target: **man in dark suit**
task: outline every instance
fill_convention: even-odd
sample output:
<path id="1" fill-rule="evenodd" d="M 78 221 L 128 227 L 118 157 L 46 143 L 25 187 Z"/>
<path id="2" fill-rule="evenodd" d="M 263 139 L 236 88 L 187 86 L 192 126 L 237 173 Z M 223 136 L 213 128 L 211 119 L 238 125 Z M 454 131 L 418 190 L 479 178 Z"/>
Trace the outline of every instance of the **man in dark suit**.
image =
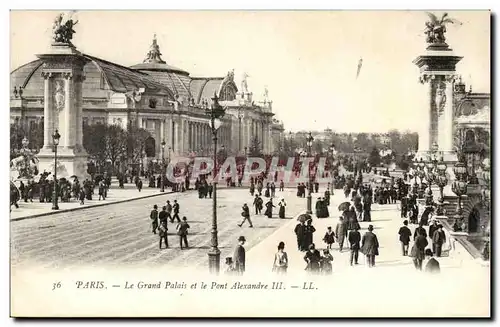
<path id="1" fill-rule="evenodd" d="M 411 234 L 412 236 L 410 229 L 406 226 L 408 226 L 408 221 L 406 220 L 402 223 L 405 225 L 401 227 L 399 231 L 399 239 L 401 243 L 402 247 L 402 253 L 403 257 L 408 255 L 408 250 Z"/>
<path id="2" fill-rule="evenodd" d="M 152 231 L 155 235 L 158 227 L 158 206 L 156 205 L 154 205 L 153 209 L 150 214 L 150 217 L 152 225 Z"/>
<path id="3" fill-rule="evenodd" d="M 425 229 L 421 229 L 421 230 L 416 229 L 415 234 L 415 238 L 411 253 L 411 257 L 413 257 L 413 261 L 416 269 L 418 270 L 422 270 L 422 264 L 423 260 L 425 257 L 425 249 L 428 244 L 428 242 L 426 237 L 427 236 L 422 233 L 422 230 L 425 234 Z"/>
<path id="4" fill-rule="evenodd" d="M 303 220 L 301 220 L 299 224 L 297 224 L 294 230 L 295 233 L 297 238 L 298 250 L 300 251 L 304 251 L 306 250 L 303 245 L 304 245 L 305 231 L 305 225 Z"/>
<path id="5" fill-rule="evenodd" d="M 429 231 L 428 235 L 431 239 L 432 241 L 435 231 L 439 230 L 438 229 L 438 225 L 436 220 L 434 219 L 432 219 L 431 224 L 429 226 Z M 435 250 L 433 246 L 433 252 L 435 255 Z"/>
<path id="6" fill-rule="evenodd" d="M 373 232 L 374 227 L 372 226 L 374 225 L 369 225 L 368 230 L 363 236 L 362 241 L 361 252 L 367 257 L 368 265 L 370 268 L 375 266 L 375 256 L 379 254 L 378 247 L 379 249 L 379 245 L 377 237 Z"/>
<path id="7" fill-rule="evenodd" d="M 235 271 L 236 274 L 242 275 L 245 271 L 245 248 L 242 246 L 245 244 L 246 240 L 244 236 L 240 236 L 238 239 L 239 244 L 236 247 L 234 252 L 233 259 Z"/>
<path id="8" fill-rule="evenodd" d="M 358 231 L 359 227 L 355 226 L 354 230 L 349 231 L 348 239 L 350 246 L 350 265 L 352 266 L 354 260 L 354 264 L 358 265 L 358 259 L 360 246 L 361 236 L 360 232 Z"/>
<path id="9" fill-rule="evenodd" d="M 160 211 L 158 216 L 160 224 L 164 221 L 166 222 L 168 218 L 167 212 L 166 211 L 167 207 L 165 206 L 163 206 L 162 209 L 162 211 Z"/>
<path id="10" fill-rule="evenodd" d="M 433 251 L 436 256 L 440 258 L 442 250 L 442 245 L 446 242 L 446 238 L 445 234 L 443 230 L 443 225 L 439 224 L 437 229 L 432 236 L 433 247 L 434 251 Z"/>
<path id="11" fill-rule="evenodd" d="M 426 249 L 425 251 L 425 255 L 428 259 L 428 261 L 425 267 L 425 272 L 433 274 L 437 274 L 440 273 L 440 265 L 438 261 L 433 257 L 433 253 L 430 249 Z"/>
<path id="12" fill-rule="evenodd" d="M 179 215 L 180 207 L 177 201 L 178 200 L 174 200 L 173 209 L 174 215 L 172 217 L 171 222 L 173 222 L 175 218 L 176 219 L 179 224 L 181 221 Z"/>

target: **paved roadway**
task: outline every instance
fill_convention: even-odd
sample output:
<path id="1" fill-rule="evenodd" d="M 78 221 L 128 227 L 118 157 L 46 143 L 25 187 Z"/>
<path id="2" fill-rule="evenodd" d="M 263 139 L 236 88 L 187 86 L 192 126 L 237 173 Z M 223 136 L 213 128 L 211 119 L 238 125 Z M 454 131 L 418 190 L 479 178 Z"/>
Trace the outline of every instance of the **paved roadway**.
<path id="1" fill-rule="evenodd" d="M 210 246 L 210 238 L 212 203 L 211 199 L 198 199 L 196 192 L 170 194 L 100 207 L 96 207 L 25 220 L 11 222 L 11 261 L 13 267 L 25 264 L 34 264 L 44 267 L 62 267 L 66 268 L 88 266 L 122 265 L 127 264 L 139 266 L 165 264 L 181 267 L 208 266 L 207 252 Z M 247 250 L 261 241 L 278 228 L 305 209 L 306 200 L 296 198 L 294 189 L 286 190 L 282 193 L 277 191 L 277 202 L 282 195 L 287 202 L 287 219 L 277 219 L 277 207 L 271 220 L 263 216 L 254 216 L 251 210 L 254 228 L 248 228 L 248 224 L 240 228 L 236 225 L 241 221 L 241 205 L 246 202 L 252 210 L 252 199 L 247 188 L 218 190 L 218 205 L 219 247 L 222 251 L 221 258 L 232 255 L 238 236 L 243 235 L 248 239 Z M 158 245 L 159 236 L 151 233 L 149 214 L 154 204 L 163 205 L 168 198 L 171 202 L 176 198 L 181 206 L 181 214 L 186 216 L 191 227 L 188 237 L 190 249 L 180 251 L 178 238 L 175 234 L 175 225 L 169 224 L 169 241 L 170 249 L 159 250 Z"/>

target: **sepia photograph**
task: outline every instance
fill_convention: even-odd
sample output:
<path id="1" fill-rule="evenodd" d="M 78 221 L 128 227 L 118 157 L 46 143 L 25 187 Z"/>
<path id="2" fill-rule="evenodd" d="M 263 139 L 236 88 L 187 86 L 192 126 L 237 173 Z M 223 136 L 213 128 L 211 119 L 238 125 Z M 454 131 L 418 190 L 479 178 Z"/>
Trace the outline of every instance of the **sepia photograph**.
<path id="1" fill-rule="evenodd" d="M 10 15 L 10 77 L 9 81 L 10 129 L 10 262 L 10 317 L 187 318 L 193 317 L 268 318 L 491 318 L 490 226 L 491 210 L 491 35 L 492 13 L 488 10 L 395 10 L 391 11 L 279 10 L 11 10 Z"/>

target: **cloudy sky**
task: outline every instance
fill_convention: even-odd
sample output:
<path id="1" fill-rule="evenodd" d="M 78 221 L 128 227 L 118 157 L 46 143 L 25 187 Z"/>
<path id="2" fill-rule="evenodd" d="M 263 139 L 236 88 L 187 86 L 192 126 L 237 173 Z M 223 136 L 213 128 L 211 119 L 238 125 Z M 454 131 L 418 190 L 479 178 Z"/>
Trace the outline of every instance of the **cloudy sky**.
<path id="1" fill-rule="evenodd" d="M 80 11 L 75 15 L 79 22 L 75 29 L 74 43 L 80 51 L 127 66 L 142 62 L 156 32 L 165 62 L 188 71 L 194 76 L 222 76 L 234 68 L 238 87 L 244 71 L 249 74 L 248 85 L 258 100 L 267 84 L 277 118 L 283 120 L 286 129 L 294 130 L 331 128 L 337 131 L 370 132 L 383 132 L 393 128 L 418 130 L 425 104 L 422 88 L 418 82 L 418 70 L 411 61 L 425 51 L 424 24 L 428 16 L 422 11 L 285 11 L 225 12 L 207 11 Z M 466 82 L 477 92 L 490 92 L 490 13 L 482 11 L 455 11 L 448 14 L 464 24 L 448 26 L 447 40 L 457 55 L 465 57 L 456 68 Z M 46 51 L 50 42 L 52 24 L 57 12 L 15 11 L 11 13 L 11 70 L 31 60 L 37 59 L 35 55 Z M 363 65 L 359 78 L 355 79 L 358 60 L 363 57 Z"/>

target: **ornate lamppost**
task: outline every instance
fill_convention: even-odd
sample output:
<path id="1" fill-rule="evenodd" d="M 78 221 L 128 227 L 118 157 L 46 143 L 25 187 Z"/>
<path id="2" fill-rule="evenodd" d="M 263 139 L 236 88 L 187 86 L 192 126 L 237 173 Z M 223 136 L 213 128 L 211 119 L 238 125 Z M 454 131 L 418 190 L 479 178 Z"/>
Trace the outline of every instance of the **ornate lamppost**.
<path id="1" fill-rule="evenodd" d="M 462 156 L 452 169 L 455 175 L 456 179 L 452 184 L 452 191 L 458 196 L 458 200 L 456 212 L 457 212 L 455 218 L 457 222 L 464 222 L 463 211 L 461 200 L 461 197 L 467 193 L 467 168 L 463 160 Z"/>
<path id="2" fill-rule="evenodd" d="M 443 157 L 442 156 L 440 160 L 437 164 L 436 167 L 437 171 L 437 175 L 435 179 L 436 184 L 439 188 L 440 192 L 440 198 L 438 199 L 438 203 L 437 214 L 440 215 L 444 215 L 443 202 L 444 204 L 444 187 L 447 185 L 448 181 L 446 175 L 447 166 L 443 159 Z"/>
<path id="3" fill-rule="evenodd" d="M 165 162 L 164 151 L 166 143 L 164 139 L 161 143 L 162 164 L 161 171 L 161 187 L 160 192 L 165 192 Z"/>
<path id="4" fill-rule="evenodd" d="M 310 167 L 308 167 L 309 173 L 309 187 L 307 199 L 307 209 L 306 213 L 308 214 L 312 214 L 312 196 L 313 184 L 313 180 Z M 308 156 L 312 156 L 312 146 L 314 139 L 311 132 L 309 132 L 308 137 L 307 135 L 306 141 L 308 148 Z"/>
<path id="5" fill-rule="evenodd" d="M 429 185 L 428 186 L 426 198 L 426 205 L 432 205 L 433 203 L 433 195 L 432 190 L 431 188 L 432 184 L 436 182 L 436 175 L 435 171 L 437 170 L 437 160 L 435 156 L 434 154 L 434 156 L 430 158 L 426 165 L 427 171 L 426 175 L 426 179 Z"/>
<path id="6" fill-rule="evenodd" d="M 425 188 L 423 180 L 425 177 L 425 170 L 424 172 L 425 164 L 422 159 L 421 157 L 418 163 L 418 168 L 417 172 L 420 179 L 420 186 L 418 192 L 418 196 L 420 199 L 423 198 L 425 190 Z"/>
<path id="7" fill-rule="evenodd" d="M 489 159 L 485 159 L 482 164 L 482 169 L 480 168 L 477 174 L 479 178 L 480 183 L 482 190 L 481 189 L 482 201 L 483 205 L 487 211 L 490 221 L 491 219 L 490 213 L 491 195 L 491 179 L 490 166 Z M 490 231 L 483 228 L 483 237 L 485 244 L 482 253 L 483 260 L 490 260 L 490 248 L 489 235 Z"/>
<path id="8" fill-rule="evenodd" d="M 333 164 L 334 158 L 335 152 L 336 152 L 334 143 L 333 142 L 330 146 L 331 160 L 331 181 L 330 185 L 331 191 L 330 189 L 331 194 L 333 194 L 334 186 L 333 184 L 334 180 L 334 162 Z"/>
<path id="9" fill-rule="evenodd" d="M 209 261 L 209 271 L 214 274 L 218 274 L 220 269 L 220 251 L 218 248 L 217 214 L 217 195 L 216 197 L 217 184 L 217 132 L 222 124 L 221 118 L 225 115 L 225 111 L 218 102 L 218 98 L 215 93 L 212 99 L 212 104 L 210 109 L 206 108 L 206 113 L 210 118 L 210 125 L 213 137 L 214 147 L 213 156 L 214 154 L 213 181 L 213 198 L 212 196 L 213 204 L 212 220 L 211 241 L 211 247 L 208 253 Z"/>
<path id="10" fill-rule="evenodd" d="M 58 196 L 57 191 L 58 187 L 57 174 L 57 149 L 61 135 L 59 134 L 57 128 L 52 136 L 54 148 L 54 184 L 53 197 L 53 201 L 52 210 L 57 210 L 59 209 L 58 204 Z"/>

